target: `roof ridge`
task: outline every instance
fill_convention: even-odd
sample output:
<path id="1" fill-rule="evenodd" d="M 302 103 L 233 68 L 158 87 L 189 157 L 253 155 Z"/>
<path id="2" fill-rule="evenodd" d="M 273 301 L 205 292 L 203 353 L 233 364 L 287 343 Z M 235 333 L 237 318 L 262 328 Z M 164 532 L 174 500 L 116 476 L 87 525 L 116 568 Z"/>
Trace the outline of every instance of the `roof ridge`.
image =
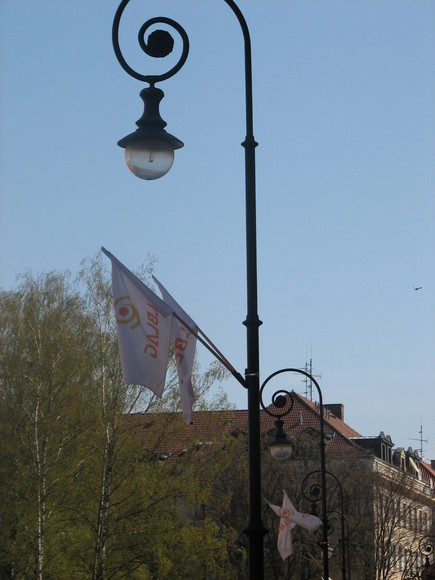
<path id="1" fill-rule="evenodd" d="M 419 464 L 420 462 L 420 466 L 423 466 L 434 478 L 435 476 L 435 471 L 432 466 L 432 465 L 426 462 L 426 460 L 422 459 L 420 459 Z"/>
<path id="2" fill-rule="evenodd" d="M 331 415 L 333 415 L 336 421 L 340 422 L 349 429 L 350 429 L 355 433 L 351 437 L 343 433 L 337 426 L 333 425 L 327 417 L 323 416 L 324 423 L 326 422 L 330 427 L 336 431 L 343 437 L 355 445 L 351 438 L 352 437 L 364 437 L 357 432 L 354 428 L 338 417 L 330 410 Z M 315 403 L 307 399 L 294 391 L 291 393 L 298 398 L 302 404 L 304 404 L 309 410 L 319 414 L 319 410 L 316 407 Z M 327 408 L 327 404 L 323 403 L 323 409 Z"/>

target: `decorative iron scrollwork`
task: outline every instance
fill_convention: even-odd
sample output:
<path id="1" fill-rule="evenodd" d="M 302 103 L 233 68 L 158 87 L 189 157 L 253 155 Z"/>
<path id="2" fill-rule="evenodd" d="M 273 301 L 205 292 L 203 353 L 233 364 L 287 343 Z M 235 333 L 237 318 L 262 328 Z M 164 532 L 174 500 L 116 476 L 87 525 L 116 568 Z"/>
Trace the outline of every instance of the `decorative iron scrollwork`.
<path id="1" fill-rule="evenodd" d="M 175 30 L 181 38 L 182 42 L 182 50 L 178 61 L 172 68 L 163 74 L 155 75 L 145 75 L 130 67 L 126 61 L 122 53 L 119 42 L 119 27 L 122 15 L 126 7 L 130 0 L 123 0 L 119 6 L 114 18 L 112 30 L 112 41 L 115 54 L 122 68 L 131 76 L 141 81 L 147 82 L 151 85 L 165 80 L 176 74 L 182 67 L 186 61 L 189 51 L 189 40 L 185 31 L 181 25 L 174 20 L 166 17 L 157 17 L 147 20 L 140 28 L 138 35 L 138 41 L 140 47 L 144 53 L 153 58 L 165 58 L 172 52 L 174 45 L 174 39 L 169 31 L 157 29 L 150 33 L 147 38 L 147 34 L 150 28 L 158 24 L 163 24 L 168 26 Z"/>

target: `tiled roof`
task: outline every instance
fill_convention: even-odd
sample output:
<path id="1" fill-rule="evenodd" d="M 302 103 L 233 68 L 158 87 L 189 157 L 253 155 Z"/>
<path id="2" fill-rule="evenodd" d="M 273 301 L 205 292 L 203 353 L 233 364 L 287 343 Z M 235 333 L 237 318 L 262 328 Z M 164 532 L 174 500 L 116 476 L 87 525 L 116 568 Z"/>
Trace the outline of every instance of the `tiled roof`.
<path id="1" fill-rule="evenodd" d="M 164 454 L 168 452 L 173 456 L 180 454 L 190 444 L 195 443 L 199 445 L 207 443 L 214 439 L 235 433 L 248 433 L 248 410 L 231 410 L 229 411 L 199 411 L 193 413 L 193 425 L 185 425 L 180 414 L 174 415 L 161 413 L 133 414 L 126 417 L 130 424 L 135 438 L 143 444 L 145 448 Z M 293 392 L 294 404 L 290 413 L 283 418 L 285 432 L 289 435 L 295 435 L 305 432 L 320 432 L 319 411 L 316 404 Z M 324 409 L 324 431 L 329 440 L 328 447 L 339 453 L 345 453 L 354 452 L 361 449 L 349 438 L 361 436 L 356 431 L 327 409 L 325 404 Z M 260 416 L 261 432 L 266 433 L 274 430 L 276 418 L 271 416 L 265 411 L 261 409 Z M 273 406 L 268 408 L 273 412 Z"/>
<path id="2" fill-rule="evenodd" d="M 419 464 L 422 476 L 422 479 L 429 482 L 431 481 L 435 488 L 435 471 L 431 465 L 427 463 L 423 460 L 420 460 Z"/>
<path id="3" fill-rule="evenodd" d="M 295 434 L 303 432 L 308 429 L 320 431 L 319 406 L 315 403 L 293 392 L 294 404 L 293 408 L 290 414 L 284 418 L 284 429 L 291 434 Z M 324 404 L 324 434 L 329 438 L 328 448 L 332 449 L 336 452 L 353 452 L 361 449 L 349 438 L 361 435 L 335 415 L 329 410 L 327 404 Z"/>

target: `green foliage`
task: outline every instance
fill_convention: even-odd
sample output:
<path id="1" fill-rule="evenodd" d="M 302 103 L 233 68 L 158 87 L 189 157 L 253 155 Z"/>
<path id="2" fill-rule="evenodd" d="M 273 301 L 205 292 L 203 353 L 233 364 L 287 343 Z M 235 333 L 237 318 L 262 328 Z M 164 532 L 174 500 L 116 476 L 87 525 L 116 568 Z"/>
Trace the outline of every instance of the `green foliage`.
<path id="1" fill-rule="evenodd" d="M 49 274 L 35 278 L 26 274 L 15 292 L 0 292 L 0 522 L 0 578 L 146 579 L 177 578 L 236 578 L 239 563 L 230 562 L 238 536 L 224 516 L 229 509 L 232 494 L 216 485 L 234 461 L 237 446 L 234 440 L 222 440 L 199 450 L 192 445 L 178 462 L 160 462 L 132 437 L 132 423 L 126 419 L 133 410 L 148 413 L 165 411 L 165 425 L 154 425 L 152 437 L 159 441 L 178 428 L 175 419 L 180 408 L 175 364 L 171 363 L 164 397 L 160 400 L 143 387 L 125 386 L 122 381 L 109 277 L 100 255 L 86 262 L 75 285 L 67 274 Z M 196 368 L 194 379 L 198 409 L 210 404 L 216 410 L 228 406 L 222 393 L 206 403 L 210 389 L 223 378 L 222 368 L 213 364 L 202 376 Z M 151 264 L 142 271 L 149 275 Z"/>
<path id="2" fill-rule="evenodd" d="M 3 516 L 9 523 L 9 528 L 2 527 L 2 563 L 8 553 L 6 568 L 12 574 L 41 576 L 46 562 L 55 560 L 58 553 L 55 540 L 58 531 L 55 526 L 46 526 L 61 497 L 61 480 L 74 452 L 75 440 L 82 429 L 86 411 L 82 397 L 82 383 L 89 370 L 89 365 L 83 355 L 86 338 L 87 319 L 83 312 L 83 303 L 79 295 L 68 287 L 68 277 L 51 274 L 36 280 L 26 275 L 16 293 L 2 293 L 0 297 L 0 325 L 1 437 L 2 443 L 0 452 L 2 501 Z"/>

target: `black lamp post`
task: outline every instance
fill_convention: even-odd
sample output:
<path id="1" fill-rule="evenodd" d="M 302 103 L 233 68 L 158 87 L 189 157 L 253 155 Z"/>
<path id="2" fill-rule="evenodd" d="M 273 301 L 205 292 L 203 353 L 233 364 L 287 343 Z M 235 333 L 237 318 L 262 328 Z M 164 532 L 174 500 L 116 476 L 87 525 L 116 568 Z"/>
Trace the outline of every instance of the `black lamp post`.
<path id="1" fill-rule="evenodd" d="M 322 513 L 321 544 L 323 559 L 323 564 L 324 578 L 329 580 L 328 539 L 328 533 L 329 525 L 327 513 L 326 488 L 326 472 L 324 423 L 323 408 L 323 399 L 321 390 L 319 384 L 312 375 L 301 369 L 293 368 L 285 368 L 271 374 L 264 382 L 261 387 L 261 396 L 267 383 L 276 376 L 285 373 L 292 373 L 304 375 L 307 378 L 314 384 L 317 390 L 319 398 L 320 438 L 320 470 L 316 471 L 320 474 L 321 483 L 319 489 Z M 274 411 L 272 412 L 265 407 L 262 400 L 260 401 L 263 408 L 270 414 L 279 418 L 276 422 L 277 432 L 275 437 L 276 441 L 275 445 L 279 446 L 280 439 L 282 442 L 282 424 L 281 417 L 290 412 L 293 406 L 293 398 L 291 392 L 286 390 L 279 390 L 273 396 L 272 401 L 275 407 L 284 407 L 287 400 L 288 410 L 285 406 L 285 411 L 278 413 Z M 316 501 L 320 498 L 317 497 Z"/>
<path id="2" fill-rule="evenodd" d="M 248 537 L 248 554 L 249 576 L 250 580 L 262 580 L 264 576 L 264 536 L 267 531 L 262 521 L 261 476 L 260 404 L 266 410 L 262 402 L 261 393 L 266 383 L 273 377 L 284 372 L 304 374 L 317 387 L 320 403 L 322 517 L 322 542 L 324 577 L 329 579 L 326 501 L 326 481 L 322 393 L 316 380 L 304 370 L 290 368 L 277 371 L 267 379 L 260 390 L 259 363 L 259 329 L 261 322 L 258 315 L 257 280 L 256 190 L 255 167 L 255 149 L 257 145 L 253 132 L 252 73 L 250 33 L 245 18 L 233 0 L 224 0 L 239 21 L 244 41 L 246 121 L 246 136 L 242 145 L 245 150 L 246 257 L 247 285 L 247 315 L 244 324 L 247 330 L 247 365 L 244 379 L 235 375 L 248 392 L 249 492 L 249 522 L 245 531 Z M 154 180 L 166 174 L 172 166 L 175 150 L 184 146 L 181 141 L 165 131 L 166 122 L 160 116 L 159 105 L 164 93 L 154 85 L 171 77 L 181 69 L 187 58 L 189 50 L 188 36 L 182 27 L 172 19 L 161 17 L 149 19 L 141 26 L 138 36 L 139 45 L 146 54 L 155 58 L 164 58 L 172 52 L 174 42 L 170 33 L 165 30 L 155 30 L 146 37 L 150 27 L 160 23 L 171 27 L 180 35 L 182 42 L 182 53 L 177 63 L 166 73 L 159 75 L 144 75 L 131 68 L 123 57 L 119 43 L 119 26 L 122 15 L 130 0 L 122 0 L 115 15 L 112 32 L 113 47 L 119 63 L 129 75 L 150 85 L 139 93 L 144 103 L 144 113 L 136 123 L 138 129 L 120 140 L 118 144 L 125 149 L 126 162 L 131 171 L 141 179 Z M 275 414 L 277 431 L 272 447 L 275 456 L 282 459 L 291 453 L 291 442 L 284 433 L 282 418 L 291 408 Z M 273 403 L 276 408 L 284 407 L 287 393 L 278 391 L 274 396 Z"/>
<path id="3" fill-rule="evenodd" d="M 328 513 L 332 514 L 336 514 L 340 517 L 341 523 L 341 548 L 342 570 L 342 578 L 345 580 L 351 580 L 351 568 L 350 545 L 350 528 L 349 521 L 342 511 L 334 510 Z M 341 495 L 341 510 L 343 510 L 343 495 Z M 341 494 L 344 494 L 340 483 L 336 480 L 340 487 Z M 346 555 L 347 553 L 347 576 L 346 573 Z"/>
<path id="4" fill-rule="evenodd" d="M 333 511 L 328 513 L 336 513 L 340 516 L 341 526 L 341 568 L 342 580 L 350 580 L 351 576 L 350 567 L 349 532 L 349 525 L 344 514 L 344 497 L 342 485 L 336 476 L 325 469 L 325 475 L 334 479 L 339 491 L 341 512 Z M 317 481 L 317 475 L 323 476 L 321 470 L 316 470 L 309 473 L 304 479 L 301 487 L 302 493 L 306 500 L 311 501 L 314 510 L 316 502 L 322 501 L 325 491 Z M 331 534 L 334 529 L 333 523 L 326 516 L 326 528 L 324 523 L 322 527 L 326 529 L 327 535 Z M 348 566 L 348 571 L 346 574 L 346 559 Z M 347 536 L 345 532 L 345 525 L 347 525 Z M 321 541 L 324 542 L 323 536 Z"/>
<path id="5" fill-rule="evenodd" d="M 434 552 L 434 539 L 433 535 L 426 535 L 420 539 L 418 546 L 418 553 L 425 558 L 425 562 L 423 567 L 419 568 L 418 563 L 418 558 L 415 562 L 416 571 L 414 573 L 411 569 L 406 575 L 404 580 L 421 580 L 425 578 L 429 580 L 434 576 L 430 575 L 426 575 L 425 572 L 431 565 L 430 559 Z"/>
<path id="6" fill-rule="evenodd" d="M 246 245 L 247 281 L 247 315 L 244 324 L 247 329 L 247 363 L 244 384 L 248 391 L 249 491 L 250 507 L 249 522 L 246 531 L 248 537 L 249 551 L 248 556 L 250 579 L 262 579 L 264 575 L 263 541 L 266 530 L 262 520 L 261 488 L 259 362 L 259 327 L 261 323 L 258 315 L 257 296 L 257 271 L 255 149 L 257 145 L 253 133 L 251 46 L 249 30 L 243 15 L 233 0 L 224 0 L 236 17 L 240 25 L 244 40 L 246 112 L 246 136 L 242 145 L 245 150 Z M 121 52 L 118 37 L 120 18 L 130 0 L 123 0 L 119 6 L 114 19 L 112 35 L 114 50 L 119 62 L 126 72 L 135 78 L 148 83 L 149 87 L 142 91 L 141 95 L 145 105 L 144 115 L 137 121 L 138 129 L 120 141 L 119 146 L 126 148 L 126 161 L 133 173 L 142 179 L 156 179 L 165 174 L 171 167 L 174 156 L 174 150 L 183 146 L 182 142 L 164 131 L 166 125 L 159 113 L 159 103 L 164 93 L 155 88 L 155 84 L 172 76 L 182 67 L 187 57 L 189 45 L 187 35 L 180 25 L 174 21 L 166 18 L 154 18 L 144 23 L 139 32 L 139 45 L 148 55 L 158 58 L 166 56 L 172 51 L 172 39 L 167 31 L 157 30 L 145 40 L 146 34 L 151 25 L 162 23 L 169 25 L 179 33 L 183 42 L 183 51 L 178 63 L 164 75 L 145 76 L 137 72 L 127 64 Z"/>

